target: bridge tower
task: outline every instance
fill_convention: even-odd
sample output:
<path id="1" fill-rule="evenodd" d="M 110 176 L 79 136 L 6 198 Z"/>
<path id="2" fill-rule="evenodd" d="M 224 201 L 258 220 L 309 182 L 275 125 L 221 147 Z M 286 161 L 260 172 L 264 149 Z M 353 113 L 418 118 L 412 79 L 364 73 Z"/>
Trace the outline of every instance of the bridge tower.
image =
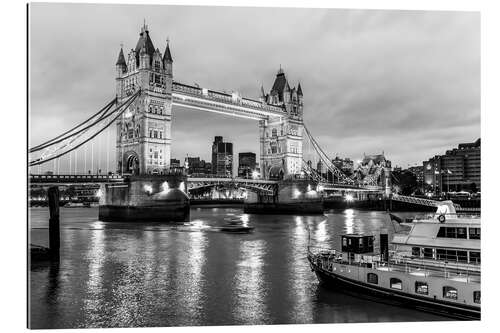
<path id="1" fill-rule="evenodd" d="M 121 47 L 116 65 L 116 92 L 119 104 L 141 88 L 141 94 L 130 106 L 117 121 L 116 151 L 117 155 L 117 172 L 128 174 L 162 174 L 169 168 L 171 147 L 172 83 L 173 79 L 172 66 L 173 62 L 168 41 L 163 54 L 154 46 L 149 34 L 148 26 L 144 24 L 141 30 L 135 49 L 131 49 L 126 58 Z"/>
<path id="2" fill-rule="evenodd" d="M 274 105 L 280 106 L 287 112 L 283 116 L 269 117 L 269 119 L 259 121 L 260 147 L 260 163 L 262 176 L 266 179 L 282 179 L 291 178 L 295 175 L 300 174 L 302 169 L 302 153 L 303 123 L 303 94 L 300 82 L 297 87 L 291 88 L 283 70 L 280 68 L 277 74 L 273 85 L 269 93 L 265 95 L 263 87 L 261 89 L 261 101 Z"/>

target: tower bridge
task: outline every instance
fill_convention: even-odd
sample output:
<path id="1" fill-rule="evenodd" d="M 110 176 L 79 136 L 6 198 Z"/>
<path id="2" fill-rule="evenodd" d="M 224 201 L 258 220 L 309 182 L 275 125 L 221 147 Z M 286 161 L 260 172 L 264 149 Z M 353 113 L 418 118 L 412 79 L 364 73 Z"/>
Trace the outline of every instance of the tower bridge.
<path id="1" fill-rule="evenodd" d="M 292 87 L 283 70 L 279 68 L 271 89 L 266 93 L 262 86 L 258 99 L 249 98 L 234 92 L 230 94 L 206 88 L 185 84 L 173 79 L 173 59 L 168 40 L 163 53 L 153 44 L 148 27 L 143 25 L 136 46 L 126 54 L 121 46 L 116 64 L 116 97 L 100 110 L 82 123 L 56 137 L 29 149 L 31 160 L 29 164 L 32 172 L 36 166 L 53 162 L 55 166 L 64 158 L 69 158 L 70 174 L 40 175 L 33 174 L 30 178 L 31 184 L 94 183 L 106 184 L 129 181 L 139 176 L 143 182 L 146 176 L 172 176 L 170 165 L 172 143 L 172 107 L 180 107 L 254 120 L 258 125 L 261 174 L 262 180 L 222 179 L 199 179 L 182 176 L 187 183 L 186 192 L 197 188 L 231 183 L 263 195 L 277 197 L 277 190 L 285 180 L 290 184 L 307 180 L 323 191 L 357 191 L 390 193 L 390 165 L 381 162 L 386 157 L 367 162 L 351 177 L 347 176 L 332 163 L 332 159 L 326 154 L 304 123 L 304 97 L 301 84 Z M 115 149 L 116 167 L 112 175 L 77 175 L 76 170 L 78 151 L 91 145 L 93 159 L 93 145 L 105 132 L 114 126 L 116 131 Z M 313 169 L 310 161 L 305 161 L 308 152 L 334 177 L 329 181 L 322 171 Z M 71 174 L 71 159 L 73 155 L 76 174 Z M 153 185 L 160 189 L 162 185 L 155 180 Z M 302 193 L 308 192 L 302 184 Z M 86 149 L 83 158 L 86 163 Z M 108 140 L 108 158 L 110 149 Z"/>

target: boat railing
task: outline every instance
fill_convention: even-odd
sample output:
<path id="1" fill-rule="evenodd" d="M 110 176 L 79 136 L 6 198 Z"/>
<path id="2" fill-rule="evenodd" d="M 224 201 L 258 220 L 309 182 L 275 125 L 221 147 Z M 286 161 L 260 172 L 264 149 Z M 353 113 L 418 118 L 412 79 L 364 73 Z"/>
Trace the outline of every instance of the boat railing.
<path id="1" fill-rule="evenodd" d="M 413 218 L 409 218 L 405 219 L 405 222 L 408 222 L 417 221 L 417 222 L 425 220 L 437 220 L 438 216 L 443 215 L 448 219 L 449 218 L 469 218 L 474 219 L 479 218 L 481 217 L 480 212 L 475 213 L 467 212 L 459 212 L 457 213 L 452 213 L 440 214 L 432 213 L 420 215 Z"/>
<path id="2" fill-rule="evenodd" d="M 375 270 L 401 272 L 419 276 L 430 277 L 440 277 L 452 280 L 471 282 L 479 282 L 481 273 L 479 264 L 472 264 L 441 262 L 436 260 L 432 261 L 428 260 L 393 256 L 387 261 L 380 255 L 347 253 L 331 249 L 308 247 L 308 257 L 315 265 L 325 270 L 333 272 L 334 264 L 340 264 L 348 266 L 354 266 L 370 268 Z"/>

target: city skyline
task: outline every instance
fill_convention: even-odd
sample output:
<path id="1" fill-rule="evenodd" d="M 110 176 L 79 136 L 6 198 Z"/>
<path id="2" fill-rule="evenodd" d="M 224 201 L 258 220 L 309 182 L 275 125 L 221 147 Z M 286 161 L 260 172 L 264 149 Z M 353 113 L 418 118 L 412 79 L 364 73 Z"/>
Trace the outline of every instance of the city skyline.
<path id="1" fill-rule="evenodd" d="M 479 14 L 452 12 L 407 12 L 401 11 L 262 8 L 231 8 L 160 6 L 33 4 L 32 10 L 31 40 L 31 145 L 36 144 L 80 121 L 114 94 L 115 61 L 122 42 L 125 50 L 134 47 L 144 18 L 149 26 L 154 45 L 162 51 L 170 37 L 175 78 L 183 82 L 220 90 L 237 90 L 247 97 L 258 99 L 261 83 L 267 93 L 281 65 L 291 83 L 300 82 L 304 91 L 304 121 L 330 156 L 351 157 L 355 162 L 365 154 L 379 154 L 384 152 L 393 165 L 407 166 L 417 164 L 462 142 L 471 142 L 480 137 L 479 72 Z M 172 140 L 172 157 L 182 159 L 187 155 L 210 160 L 210 139 L 219 134 L 235 145 L 234 155 L 246 151 L 259 152 L 257 122 L 175 107 L 173 111 Z M 232 31 L 226 27 L 243 21 L 249 13 L 259 18 L 259 25 L 242 24 L 240 29 Z M 309 23 L 306 28 L 301 25 L 275 23 L 301 21 Z M 85 20 L 90 11 L 95 19 L 90 26 Z M 217 18 L 208 26 L 202 18 L 207 16 Z M 66 17 L 72 17 L 71 29 L 67 27 Z M 192 52 L 193 46 L 204 52 Z M 251 41 L 243 44 L 239 40 Z"/>

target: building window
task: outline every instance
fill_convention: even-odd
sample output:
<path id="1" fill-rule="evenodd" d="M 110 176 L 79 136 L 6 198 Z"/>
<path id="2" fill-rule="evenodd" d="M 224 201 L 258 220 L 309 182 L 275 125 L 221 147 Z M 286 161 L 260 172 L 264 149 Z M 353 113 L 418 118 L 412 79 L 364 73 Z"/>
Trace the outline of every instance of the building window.
<path id="1" fill-rule="evenodd" d="M 367 282 L 373 284 L 378 284 L 378 278 L 377 274 L 373 273 L 368 273 L 367 276 Z"/>
<path id="2" fill-rule="evenodd" d="M 469 239 L 480 239 L 480 228 L 469 228 Z"/>
<path id="3" fill-rule="evenodd" d="M 274 128 L 272 130 L 272 137 L 277 137 L 277 130 L 278 129 Z"/>
<path id="4" fill-rule="evenodd" d="M 162 139 L 162 131 L 160 131 L 159 134 L 159 138 Z"/>
<path id="5" fill-rule="evenodd" d="M 158 131 L 156 130 L 154 130 L 153 135 L 154 138 L 158 138 Z"/>
<path id="6" fill-rule="evenodd" d="M 399 279 L 395 278 L 391 278 L 390 281 L 390 286 L 393 290 L 394 289 L 402 290 L 402 281 Z"/>
<path id="7" fill-rule="evenodd" d="M 457 289 L 453 287 L 449 286 L 444 286 L 443 289 L 443 298 L 454 299 L 452 300 L 457 300 L 458 296 Z"/>
<path id="8" fill-rule="evenodd" d="M 415 293 L 419 294 L 428 295 L 428 285 L 426 282 L 416 281 L 415 284 Z"/>
<path id="9" fill-rule="evenodd" d="M 481 292 L 479 291 L 474 291 L 473 294 L 473 299 L 474 303 L 480 304 L 481 302 Z"/>
<path id="10" fill-rule="evenodd" d="M 152 113 L 153 111 L 152 105 L 149 105 L 149 112 Z"/>
<path id="11" fill-rule="evenodd" d="M 153 136 L 153 132 L 150 128 L 149 133 L 149 137 L 152 138 Z"/>

